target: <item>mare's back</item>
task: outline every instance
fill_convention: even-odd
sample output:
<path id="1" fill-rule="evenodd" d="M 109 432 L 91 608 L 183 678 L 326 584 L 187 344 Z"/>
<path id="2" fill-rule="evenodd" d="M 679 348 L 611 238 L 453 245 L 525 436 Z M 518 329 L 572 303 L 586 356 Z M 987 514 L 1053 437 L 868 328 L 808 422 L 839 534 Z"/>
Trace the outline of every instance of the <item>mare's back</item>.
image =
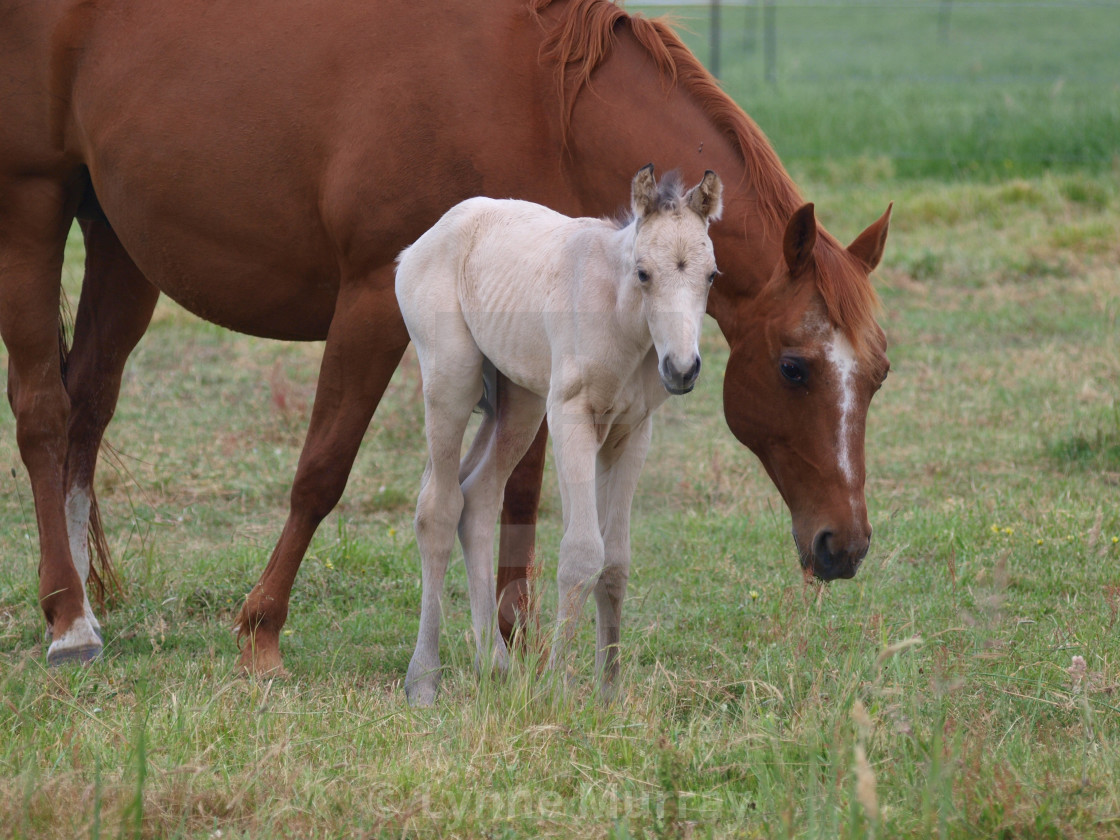
<path id="1" fill-rule="evenodd" d="M 199 0 L 157 4 L 126 0 L 103 3 L 0 1 L 0 101 L 6 102 L 0 133 L 0 170 L 57 172 L 68 166 L 88 169 L 100 205 L 130 255 L 154 285 L 202 317 L 241 331 L 281 338 L 324 338 L 340 285 L 355 276 L 391 288 L 393 258 L 458 201 L 472 195 L 530 193 L 551 204 L 571 204 L 559 178 L 543 171 L 527 185 L 526 152 L 543 146 L 538 123 L 524 118 L 539 96 L 534 74 L 510 74 L 509 67 L 539 67 L 540 31 L 519 0 L 451 5 L 430 0 L 339 0 L 325 17 L 319 5 L 287 0 L 216 4 Z M 424 149 L 424 166 L 408 166 L 417 149 Z"/>

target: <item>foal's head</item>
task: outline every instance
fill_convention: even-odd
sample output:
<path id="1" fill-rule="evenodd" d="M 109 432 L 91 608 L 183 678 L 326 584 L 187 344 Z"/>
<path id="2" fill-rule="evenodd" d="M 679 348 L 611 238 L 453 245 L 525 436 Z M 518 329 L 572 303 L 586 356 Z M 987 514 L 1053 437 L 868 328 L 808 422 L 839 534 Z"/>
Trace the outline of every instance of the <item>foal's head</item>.
<path id="1" fill-rule="evenodd" d="M 708 223 L 718 219 L 722 209 L 722 186 L 717 174 L 708 170 L 698 185 L 685 193 L 677 173 L 670 173 L 657 185 L 653 172 L 653 164 L 649 164 L 637 173 L 632 182 L 632 207 L 637 227 L 634 250 L 635 273 L 632 281 L 641 289 L 641 305 L 658 357 L 658 368 L 663 385 L 672 394 L 683 394 L 692 390 L 700 371 L 699 339 L 709 289 L 716 274 L 714 251 L 708 235 Z"/>

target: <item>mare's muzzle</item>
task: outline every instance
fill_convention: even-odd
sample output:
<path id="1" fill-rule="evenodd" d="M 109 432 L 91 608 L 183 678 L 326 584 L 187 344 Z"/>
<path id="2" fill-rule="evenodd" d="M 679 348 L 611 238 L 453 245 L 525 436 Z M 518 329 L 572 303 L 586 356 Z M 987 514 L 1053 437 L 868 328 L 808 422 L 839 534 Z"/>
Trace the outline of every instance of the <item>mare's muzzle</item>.
<path id="1" fill-rule="evenodd" d="M 808 557 L 802 556 L 802 565 L 816 577 L 827 582 L 838 578 L 849 579 L 854 577 L 859 566 L 869 550 L 870 537 L 855 537 L 845 541 L 830 531 L 821 529 L 814 538 L 811 553 Z"/>

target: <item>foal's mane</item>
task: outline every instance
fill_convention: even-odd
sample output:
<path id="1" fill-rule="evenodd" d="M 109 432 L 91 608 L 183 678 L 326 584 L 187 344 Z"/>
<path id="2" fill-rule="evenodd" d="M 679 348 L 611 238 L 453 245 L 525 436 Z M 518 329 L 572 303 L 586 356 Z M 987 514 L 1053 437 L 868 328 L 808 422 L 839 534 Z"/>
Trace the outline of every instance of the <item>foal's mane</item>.
<path id="1" fill-rule="evenodd" d="M 731 141 L 740 154 L 758 197 L 758 211 L 768 228 L 781 231 L 803 200 L 774 150 L 757 124 L 727 95 L 664 19 L 631 15 L 611 0 L 569 0 L 542 46 L 542 56 L 559 64 L 558 89 L 562 110 L 562 128 L 566 144 L 576 99 L 584 87 L 589 87 L 594 71 L 607 59 L 617 39 L 617 30 L 625 26 L 651 57 L 667 86 L 681 85 Z M 819 288 L 831 320 L 846 333 L 859 353 L 864 350 L 867 337 L 876 333 L 875 317 L 879 307 L 879 300 L 866 276 L 855 265 L 843 246 L 822 230 L 817 247 Z M 528 0 L 530 13 L 537 19 L 557 0 Z"/>

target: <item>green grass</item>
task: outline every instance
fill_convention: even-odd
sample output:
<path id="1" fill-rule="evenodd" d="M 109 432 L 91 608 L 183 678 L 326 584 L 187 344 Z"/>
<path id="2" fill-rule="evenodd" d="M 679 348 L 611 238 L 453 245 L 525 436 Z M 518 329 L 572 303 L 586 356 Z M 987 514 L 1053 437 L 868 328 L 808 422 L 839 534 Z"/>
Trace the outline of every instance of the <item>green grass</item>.
<path id="1" fill-rule="evenodd" d="M 1120 4 L 1087 2 L 857 3 L 801 3 L 778 1 L 775 11 L 774 81 L 768 81 L 762 3 L 723 5 L 720 74 L 724 86 L 764 128 L 782 157 L 824 173 L 839 160 L 869 157 L 888 161 L 892 170 L 905 177 L 1006 177 L 1062 169 L 1109 170 L 1120 158 L 1120 81 L 1115 58 Z M 686 42 L 707 62 L 710 52 L 708 6 L 643 6 L 634 2 L 628 7 L 651 16 L 668 12 L 679 22 Z M 947 28 L 942 25 L 941 11 L 951 5 Z"/>
<path id="2" fill-rule="evenodd" d="M 436 708 L 412 712 L 400 689 L 419 617 L 419 575 L 409 517 L 424 457 L 415 360 L 406 356 L 366 439 L 343 503 L 320 529 L 300 573 L 283 642 L 290 679 L 266 682 L 236 677 L 232 618 L 279 535 L 322 346 L 265 342 L 221 331 L 161 302 L 155 323 L 130 362 L 110 438 L 120 455 L 100 468 L 99 488 L 128 595 L 102 614 L 108 640 L 104 660 L 84 669 L 46 670 L 35 591 L 34 518 L 8 412 L 0 416 L 0 551 L 0 837 L 517 837 L 1113 837 L 1120 834 L 1120 504 L 1120 328 L 1120 178 L 1077 172 L 986 183 L 866 177 L 868 163 L 856 161 L 816 178 L 812 165 L 796 173 L 829 229 L 848 240 L 892 198 L 897 203 L 885 262 L 877 274 L 894 371 L 869 416 L 867 490 L 876 540 L 856 580 L 823 587 L 802 584 L 782 503 L 755 460 L 735 443 L 720 418 L 720 387 L 727 349 L 712 330 L 705 340 L 705 373 L 694 395 L 665 404 L 635 507 L 634 572 L 624 617 L 624 701 L 604 709 L 592 699 L 591 614 L 581 629 L 579 675 L 571 697 L 557 697 L 525 659 L 499 684 L 473 676 L 464 573 L 451 570 L 442 649 L 447 671 Z M 546 564 L 543 643 L 553 608 L 559 506 L 552 476 L 546 485 L 540 546 Z M 81 264 L 77 241 L 66 265 L 72 290 Z M 1070 673 L 1074 655 L 1085 659 L 1085 675 Z"/>

